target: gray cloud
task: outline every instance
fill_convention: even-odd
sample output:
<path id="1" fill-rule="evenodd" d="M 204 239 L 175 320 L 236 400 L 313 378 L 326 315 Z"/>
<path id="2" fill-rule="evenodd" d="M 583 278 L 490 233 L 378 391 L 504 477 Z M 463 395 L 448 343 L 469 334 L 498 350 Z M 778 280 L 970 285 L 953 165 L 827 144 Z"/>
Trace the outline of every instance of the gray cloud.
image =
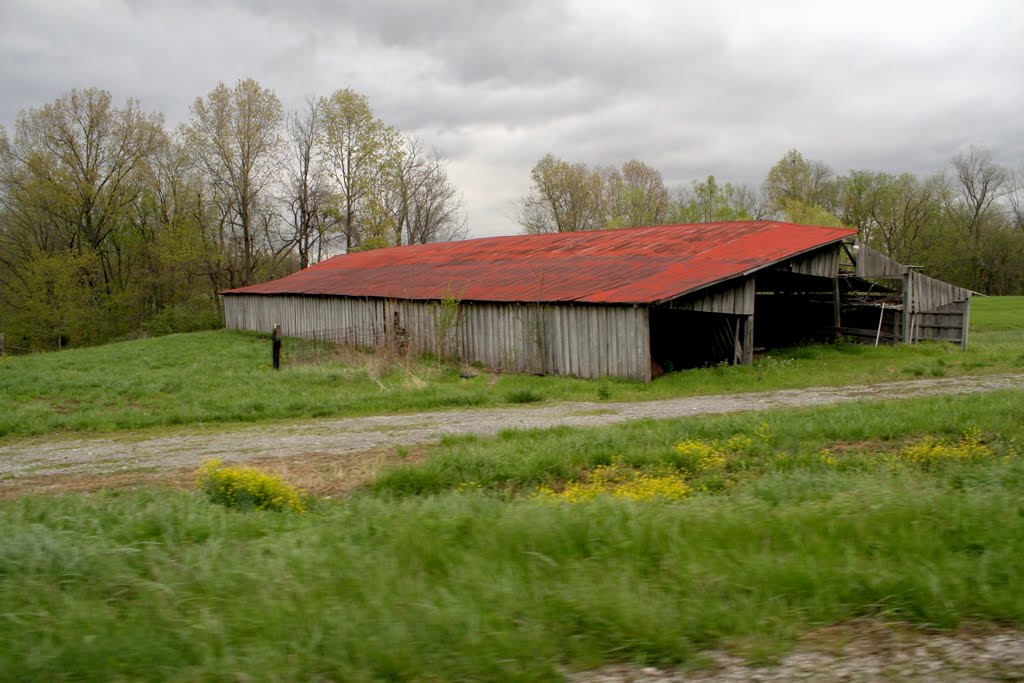
<path id="1" fill-rule="evenodd" d="M 1024 5 L 1014 1 L 980 0 L 967 9 L 962 3 L 876 0 L 839 5 L 811 0 L 648 2 L 506 0 L 472 3 L 459 0 L 387 0 L 368 2 L 245 0 L 6 0 L 0 8 L 0 93 L 0 122 L 10 128 L 19 110 L 51 101 L 69 88 L 95 85 L 111 90 L 116 98 L 139 97 L 146 108 L 162 111 L 172 126 L 187 117 L 189 104 L 217 84 L 252 76 L 294 107 L 306 96 L 349 86 L 367 95 L 379 116 L 449 153 L 454 180 L 465 189 L 475 235 L 515 230 L 505 216 L 509 202 L 527 191 L 531 166 L 547 151 L 571 160 L 608 165 L 637 157 L 659 168 L 669 182 L 685 182 L 712 173 L 720 178 L 757 183 L 789 147 L 843 170 L 855 168 L 926 172 L 943 168 L 954 153 L 968 144 L 986 144 L 1000 162 L 1018 166 L 1024 158 L 1024 91 L 1018 86 L 1024 61 Z"/>

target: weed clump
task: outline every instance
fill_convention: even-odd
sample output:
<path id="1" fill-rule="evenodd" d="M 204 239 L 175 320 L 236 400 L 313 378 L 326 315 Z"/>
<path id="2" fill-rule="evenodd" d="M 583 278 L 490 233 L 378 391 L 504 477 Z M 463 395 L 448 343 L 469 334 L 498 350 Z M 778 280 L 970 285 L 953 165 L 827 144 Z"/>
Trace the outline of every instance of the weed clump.
<path id="1" fill-rule="evenodd" d="M 531 389 L 520 389 L 511 391 L 506 394 L 506 399 L 508 403 L 517 404 L 522 404 L 539 402 L 544 399 L 543 395 Z"/>
<path id="2" fill-rule="evenodd" d="M 715 440 L 711 441 L 688 439 L 677 442 L 674 447 L 677 463 L 683 470 L 696 474 L 725 471 L 731 463 L 745 456 L 766 456 L 773 452 L 774 436 L 769 425 L 762 423 L 754 430 L 753 435 L 737 434 L 724 441 Z"/>
<path id="3" fill-rule="evenodd" d="M 250 467 L 227 467 L 218 458 L 207 462 L 198 470 L 197 485 L 211 501 L 229 508 L 251 508 L 277 511 L 288 510 L 303 513 L 309 509 L 299 491 L 278 477 Z"/>
<path id="4" fill-rule="evenodd" d="M 692 490 L 681 473 L 673 469 L 664 468 L 654 471 L 644 471 L 635 469 L 618 462 L 606 465 L 601 465 L 591 470 L 580 479 L 567 482 L 562 489 L 557 491 L 552 487 L 540 486 L 536 495 L 537 499 L 575 503 L 590 501 L 602 496 L 646 502 L 657 501 L 672 501 L 684 499 L 691 494 Z"/>
<path id="5" fill-rule="evenodd" d="M 993 453 L 990 447 L 982 441 L 980 430 L 973 428 L 964 432 L 960 439 L 954 442 L 944 441 L 934 437 L 927 437 L 919 443 L 907 447 L 898 452 L 895 457 L 898 462 L 917 466 L 927 470 L 949 463 L 964 462 L 974 462 L 992 457 Z"/>
<path id="6" fill-rule="evenodd" d="M 713 470 L 723 469 L 726 465 L 727 454 L 718 444 L 697 440 L 682 440 L 675 445 L 675 451 L 680 456 L 687 467 L 698 473 Z"/>

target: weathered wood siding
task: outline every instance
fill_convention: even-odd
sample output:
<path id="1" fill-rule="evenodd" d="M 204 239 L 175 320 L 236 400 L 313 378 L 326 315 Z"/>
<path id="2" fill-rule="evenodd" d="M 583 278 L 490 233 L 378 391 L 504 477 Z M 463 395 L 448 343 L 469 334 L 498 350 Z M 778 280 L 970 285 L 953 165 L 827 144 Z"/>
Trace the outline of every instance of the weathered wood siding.
<path id="1" fill-rule="evenodd" d="M 753 315 L 755 303 L 755 280 L 752 275 L 745 278 L 732 280 L 722 285 L 701 290 L 693 294 L 669 301 L 664 306 L 674 309 L 713 313 L 721 313 L 739 315 Z"/>
<path id="2" fill-rule="evenodd" d="M 856 246 L 856 254 L 855 273 L 857 277 L 865 278 L 901 277 L 908 271 L 908 267 L 881 253 L 859 242 Z"/>
<path id="3" fill-rule="evenodd" d="M 927 276 L 860 243 L 857 254 L 856 275 L 863 278 L 902 279 L 904 294 L 903 298 L 902 335 L 904 341 L 910 343 L 926 340 L 941 340 L 957 343 L 966 348 L 968 344 L 969 318 L 971 291 Z"/>
<path id="4" fill-rule="evenodd" d="M 937 280 L 915 271 L 911 271 L 907 275 L 909 282 L 910 299 L 912 312 L 921 312 L 937 310 L 952 303 L 961 302 L 969 299 L 972 293 L 968 290 Z"/>
<path id="5" fill-rule="evenodd" d="M 927 311 L 914 311 L 909 322 L 910 327 L 909 332 L 912 342 L 927 340 L 941 340 L 959 344 L 966 347 L 967 343 L 966 331 L 969 326 L 969 317 L 970 299 L 955 302 Z"/>
<path id="6" fill-rule="evenodd" d="M 840 247 L 837 243 L 818 250 L 793 258 L 783 264 L 782 269 L 787 269 L 794 273 L 835 279 L 838 273 L 840 258 Z"/>
<path id="7" fill-rule="evenodd" d="M 267 331 L 279 323 L 285 335 L 329 340 L 334 342 L 373 347 L 388 346 L 402 350 L 456 355 L 467 361 L 478 361 L 491 368 L 527 373 L 573 375 L 586 378 L 618 376 L 645 381 L 650 380 L 650 343 L 647 307 L 552 304 L 460 302 L 454 311 L 434 302 L 365 298 L 246 295 L 223 296 L 227 329 Z"/>

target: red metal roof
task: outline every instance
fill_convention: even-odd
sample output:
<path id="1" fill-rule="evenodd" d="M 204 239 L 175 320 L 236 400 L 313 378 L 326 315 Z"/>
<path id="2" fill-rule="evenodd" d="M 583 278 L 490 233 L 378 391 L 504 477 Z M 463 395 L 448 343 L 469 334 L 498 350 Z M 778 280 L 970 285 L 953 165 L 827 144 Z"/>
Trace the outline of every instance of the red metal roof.
<path id="1" fill-rule="evenodd" d="M 463 241 L 387 248 L 337 256 L 278 280 L 232 290 L 225 294 L 269 294 L 330 295 L 411 299 L 440 299 L 450 295 L 465 301 L 627 303 L 658 303 L 739 276 L 850 236 L 857 231 L 840 228 L 799 225 L 772 221 L 746 221 L 681 225 L 673 225 L 601 231 L 483 238 Z"/>

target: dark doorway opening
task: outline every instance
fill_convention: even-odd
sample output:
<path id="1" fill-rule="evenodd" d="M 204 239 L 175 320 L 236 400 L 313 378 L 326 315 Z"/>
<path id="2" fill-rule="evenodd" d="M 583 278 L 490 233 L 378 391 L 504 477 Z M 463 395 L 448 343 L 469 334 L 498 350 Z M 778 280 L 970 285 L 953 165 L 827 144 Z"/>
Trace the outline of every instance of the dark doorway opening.
<path id="1" fill-rule="evenodd" d="M 836 334 L 835 321 L 835 305 L 831 294 L 821 294 L 759 293 L 755 297 L 755 343 L 757 347 L 767 349 L 834 340 Z"/>
<path id="2" fill-rule="evenodd" d="M 666 373 L 681 369 L 713 365 L 723 362 L 734 362 L 735 356 L 737 321 L 745 316 L 690 311 L 665 308 L 651 308 L 649 317 L 652 364 L 654 373 L 660 369 Z"/>

